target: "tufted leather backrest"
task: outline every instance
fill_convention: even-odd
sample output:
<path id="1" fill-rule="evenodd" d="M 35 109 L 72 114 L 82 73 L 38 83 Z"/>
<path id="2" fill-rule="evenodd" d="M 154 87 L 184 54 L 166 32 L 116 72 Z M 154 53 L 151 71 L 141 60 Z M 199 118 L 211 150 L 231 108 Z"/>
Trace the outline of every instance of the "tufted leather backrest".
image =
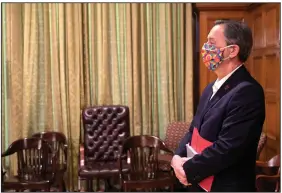
<path id="1" fill-rule="evenodd" d="M 123 143 L 125 139 L 129 137 L 130 133 L 129 124 L 129 108 L 126 106 L 119 106 L 113 105 L 111 106 L 98 106 L 88 107 L 83 110 L 82 115 L 84 131 L 84 145 L 85 165 L 88 165 L 88 163 L 100 161 L 116 161 L 122 148 Z M 123 156 L 125 159 L 126 155 Z"/>

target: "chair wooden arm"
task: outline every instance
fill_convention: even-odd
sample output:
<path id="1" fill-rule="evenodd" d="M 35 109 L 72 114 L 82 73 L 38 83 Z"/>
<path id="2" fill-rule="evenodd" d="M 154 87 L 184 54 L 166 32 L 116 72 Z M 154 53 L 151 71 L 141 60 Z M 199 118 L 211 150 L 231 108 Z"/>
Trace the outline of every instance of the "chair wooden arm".
<path id="1" fill-rule="evenodd" d="M 261 161 L 257 160 L 256 162 L 256 166 L 259 167 L 268 167 L 268 163 L 264 161 Z"/>
<path id="2" fill-rule="evenodd" d="M 280 190 L 280 176 L 279 174 L 277 175 L 270 176 L 268 175 L 257 175 L 256 178 L 256 185 L 257 191 L 261 192 L 265 191 L 272 192 L 279 192 Z"/>
<path id="3" fill-rule="evenodd" d="M 85 162 L 84 157 L 84 144 L 80 144 L 79 146 L 79 150 L 78 159 L 80 167 L 83 166 L 84 166 L 84 160 Z"/>
<path id="4" fill-rule="evenodd" d="M 257 175 L 261 174 L 266 175 L 273 175 L 277 174 L 278 170 L 279 170 L 280 164 L 271 163 L 262 161 L 256 161 L 256 171 Z"/>
<path id="5" fill-rule="evenodd" d="M 172 159 L 173 155 L 169 154 L 159 154 L 158 156 L 158 160 L 162 162 L 165 162 L 170 163 Z"/>
<path id="6" fill-rule="evenodd" d="M 168 154 L 174 155 L 173 154 L 175 153 L 165 145 L 162 150 L 166 152 Z"/>
<path id="7" fill-rule="evenodd" d="M 68 146 L 69 145 L 65 144 L 64 143 L 63 148 L 65 156 L 66 158 L 67 156 L 67 154 Z"/>
<path id="8" fill-rule="evenodd" d="M 8 148 L 7 150 L 2 153 L 1 156 L 2 158 L 8 156 L 12 154 Z"/>
<path id="9" fill-rule="evenodd" d="M 279 180 L 280 182 L 279 178 L 280 180 L 280 175 L 271 175 L 273 176 L 265 175 L 258 175 L 257 174 L 256 179 L 260 179 L 263 178 L 268 180 L 266 181 L 270 181 L 275 182 Z"/>

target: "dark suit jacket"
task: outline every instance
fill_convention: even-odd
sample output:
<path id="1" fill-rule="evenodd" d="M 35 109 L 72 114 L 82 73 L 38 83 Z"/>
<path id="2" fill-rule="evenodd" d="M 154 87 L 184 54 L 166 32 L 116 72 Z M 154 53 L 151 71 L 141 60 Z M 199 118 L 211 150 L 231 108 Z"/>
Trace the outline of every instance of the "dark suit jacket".
<path id="1" fill-rule="evenodd" d="M 265 118 L 265 109 L 264 92 L 261 86 L 249 73 L 243 65 L 232 74 L 229 78 L 220 88 L 216 93 L 211 100 L 213 82 L 206 87 L 200 99 L 196 114 L 187 133 L 181 141 L 175 154 L 185 158 L 186 154 L 186 144 L 190 142 L 194 127 L 198 128 L 200 135 L 207 140 L 213 142 L 212 146 L 207 148 L 200 154 L 196 155 L 191 159 L 186 162 L 183 166 L 188 182 L 195 185 L 204 179 L 209 176 L 214 175 L 214 182 L 211 191 L 225 191 L 229 192 L 244 191 L 255 191 L 255 167 L 257 148 L 263 125 Z"/>

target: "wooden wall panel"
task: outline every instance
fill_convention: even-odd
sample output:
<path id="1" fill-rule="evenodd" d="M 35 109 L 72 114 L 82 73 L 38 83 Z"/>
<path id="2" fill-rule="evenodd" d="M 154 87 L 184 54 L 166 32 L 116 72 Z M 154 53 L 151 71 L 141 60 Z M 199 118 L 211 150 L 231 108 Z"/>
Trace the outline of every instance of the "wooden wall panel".
<path id="1" fill-rule="evenodd" d="M 196 6 L 199 10 L 204 11 L 237 11 L 247 10 L 248 8 L 248 7 L 252 6 L 252 3 L 196 3 Z"/>
<path id="2" fill-rule="evenodd" d="M 265 94 L 266 114 L 266 118 L 263 130 L 267 135 L 268 139 L 267 143 L 261 155 L 260 159 L 267 160 L 280 152 L 280 88 L 280 25 L 280 3 L 268 3 L 260 6 L 249 12 L 249 15 L 247 19 L 249 24 L 253 31 L 254 43 L 252 53 L 248 61 L 250 66 L 250 72 L 260 83 L 263 86 Z"/>
<path id="3" fill-rule="evenodd" d="M 261 25 L 263 21 L 262 17 L 262 13 L 258 12 L 253 15 L 253 38 L 254 42 L 253 47 L 254 49 L 258 49 L 264 47 L 264 38 L 262 38 L 263 36 L 263 28 L 262 30 Z"/>
<path id="4" fill-rule="evenodd" d="M 263 84 L 262 79 L 263 81 L 263 58 L 260 56 L 255 56 L 257 57 L 253 57 L 253 61 L 256 65 L 256 67 L 254 68 L 252 68 L 253 72 L 252 74 L 255 79 L 261 84 Z"/>
<path id="5" fill-rule="evenodd" d="M 280 25 L 279 27 L 280 21 L 280 5 L 278 4 L 267 4 L 269 5 L 265 5 L 260 8 L 259 11 L 265 14 L 264 25 L 265 35 L 266 45 L 267 47 L 274 46 L 279 46 L 280 38 L 279 39 L 280 29 Z"/>

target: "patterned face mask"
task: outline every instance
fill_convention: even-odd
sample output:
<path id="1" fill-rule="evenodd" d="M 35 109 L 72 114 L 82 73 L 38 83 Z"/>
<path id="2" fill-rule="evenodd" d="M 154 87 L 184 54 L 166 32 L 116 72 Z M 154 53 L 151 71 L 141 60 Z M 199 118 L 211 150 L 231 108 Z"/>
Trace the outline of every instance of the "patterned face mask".
<path id="1" fill-rule="evenodd" d="M 230 57 L 224 58 L 223 57 L 223 53 L 224 49 L 232 45 L 227 46 L 222 48 L 216 48 L 215 45 L 210 44 L 206 43 L 205 43 L 202 48 L 201 55 L 202 53 L 202 58 L 204 63 L 208 68 L 210 70 L 214 71 L 219 65 L 221 63 L 225 60 L 229 58 Z"/>

